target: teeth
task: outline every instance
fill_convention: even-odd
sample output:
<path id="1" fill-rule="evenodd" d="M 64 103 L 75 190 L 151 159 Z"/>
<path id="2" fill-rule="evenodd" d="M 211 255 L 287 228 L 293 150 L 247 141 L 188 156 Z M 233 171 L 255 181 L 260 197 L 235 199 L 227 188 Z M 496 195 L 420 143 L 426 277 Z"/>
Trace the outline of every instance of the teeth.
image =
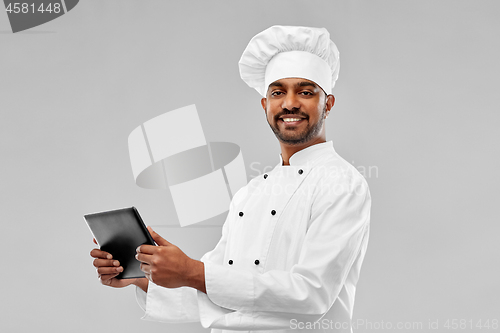
<path id="1" fill-rule="evenodd" d="M 281 119 L 285 122 L 290 122 L 299 121 L 302 119 L 298 118 L 283 118 Z"/>

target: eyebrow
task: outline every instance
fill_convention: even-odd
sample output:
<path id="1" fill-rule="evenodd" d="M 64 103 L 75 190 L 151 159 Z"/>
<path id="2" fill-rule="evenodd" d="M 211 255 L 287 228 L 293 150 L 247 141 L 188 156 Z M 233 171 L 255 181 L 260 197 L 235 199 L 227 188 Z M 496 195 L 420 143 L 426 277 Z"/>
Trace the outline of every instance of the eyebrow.
<path id="1" fill-rule="evenodd" d="M 273 83 L 269 84 L 269 87 L 274 87 L 272 86 L 277 87 L 283 87 L 283 84 L 277 81 L 274 81 L 276 82 L 271 82 Z"/>
<path id="2" fill-rule="evenodd" d="M 317 86 L 315 83 L 306 81 L 302 81 L 296 84 L 297 87 L 303 87 L 310 86 L 316 88 Z M 270 87 L 283 87 L 283 85 L 281 82 L 277 81 L 270 83 L 269 86 Z"/>
<path id="3" fill-rule="evenodd" d="M 305 81 L 301 81 L 303 82 L 300 82 L 296 85 L 300 87 L 311 86 L 315 88 L 317 87 L 317 85 L 311 82 Z"/>

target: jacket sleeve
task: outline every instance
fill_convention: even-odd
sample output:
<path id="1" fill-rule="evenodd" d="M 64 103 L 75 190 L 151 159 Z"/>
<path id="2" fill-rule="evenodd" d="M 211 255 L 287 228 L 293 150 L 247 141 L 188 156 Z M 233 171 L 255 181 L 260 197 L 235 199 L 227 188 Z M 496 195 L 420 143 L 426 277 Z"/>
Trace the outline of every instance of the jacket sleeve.
<path id="1" fill-rule="evenodd" d="M 205 327 L 242 330 L 290 328 L 291 320 L 314 322 L 320 319 L 332 306 L 344 285 L 347 276 L 354 262 L 366 246 L 368 239 L 371 200 L 368 188 L 364 179 L 361 177 L 347 180 L 340 192 L 321 186 L 313 200 L 310 224 L 302 246 L 299 262 L 289 271 L 270 270 L 264 273 L 257 273 L 235 270 L 223 265 L 218 256 L 208 256 L 205 261 L 205 275 L 207 294 L 198 292 L 198 303 L 201 323 Z"/>

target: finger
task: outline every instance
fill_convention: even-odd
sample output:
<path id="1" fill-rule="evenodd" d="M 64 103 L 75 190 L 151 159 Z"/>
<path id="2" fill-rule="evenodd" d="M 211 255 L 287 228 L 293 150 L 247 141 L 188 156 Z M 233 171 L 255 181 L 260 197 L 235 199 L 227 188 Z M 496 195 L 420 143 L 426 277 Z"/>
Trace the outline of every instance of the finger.
<path id="1" fill-rule="evenodd" d="M 123 271 L 123 267 L 119 266 L 121 267 L 98 267 L 97 270 L 98 275 L 107 275 L 116 274 L 116 275 L 122 272 Z"/>
<path id="2" fill-rule="evenodd" d="M 172 244 L 163 238 L 158 234 L 149 226 L 147 228 L 151 235 L 153 239 L 157 244 L 158 245 L 163 246 L 167 246 Z"/>
<path id="3" fill-rule="evenodd" d="M 137 253 L 135 257 L 138 261 L 143 262 L 141 263 L 151 264 L 152 256 L 152 255 L 141 253 Z"/>
<path id="4" fill-rule="evenodd" d="M 143 244 L 138 247 L 137 246 L 136 252 L 139 253 L 151 255 L 155 253 L 156 253 L 158 247 L 156 246 Z"/>
<path id="5" fill-rule="evenodd" d="M 93 261 L 93 265 L 97 268 L 98 267 L 116 267 L 120 266 L 120 262 L 117 260 L 100 259 L 96 259 Z"/>
<path id="6" fill-rule="evenodd" d="M 101 281 L 104 284 L 113 278 L 114 278 L 120 273 L 117 273 L 113 274 L 108 274 L 100 275 L 99 273 L 98 277 Z"/>
<path id="7" fill-rule="evenodd" d="M 112 259 L 112 255 L 110 253 L 103 251 L 99 249 L 93 249 L 90 253 L 90 254 L 93 258 L 108 259 Z"/>
<path id="8" fill-rule="evenodd" d="M 95 238 L 93 238 L 93 241 L 97 246 L 98 244 Z"/>

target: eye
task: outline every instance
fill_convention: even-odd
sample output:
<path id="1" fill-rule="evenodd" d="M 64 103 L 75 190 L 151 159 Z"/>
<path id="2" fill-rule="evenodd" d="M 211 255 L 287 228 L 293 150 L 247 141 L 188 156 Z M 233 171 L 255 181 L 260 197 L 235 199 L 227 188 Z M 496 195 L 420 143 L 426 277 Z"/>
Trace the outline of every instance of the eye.
<path id="1" fill-rule="evenodd" d="M 284 93 L 280 91 L 274 91 L 270 94 L 273 96 L 278 96 Z"/>
<path id="2" fill-rule="evenodd" d="M 307 96 L 311 96 L 314 94 L 308 91 L 302 91 L 298 94 L 302 94 Z"/>

